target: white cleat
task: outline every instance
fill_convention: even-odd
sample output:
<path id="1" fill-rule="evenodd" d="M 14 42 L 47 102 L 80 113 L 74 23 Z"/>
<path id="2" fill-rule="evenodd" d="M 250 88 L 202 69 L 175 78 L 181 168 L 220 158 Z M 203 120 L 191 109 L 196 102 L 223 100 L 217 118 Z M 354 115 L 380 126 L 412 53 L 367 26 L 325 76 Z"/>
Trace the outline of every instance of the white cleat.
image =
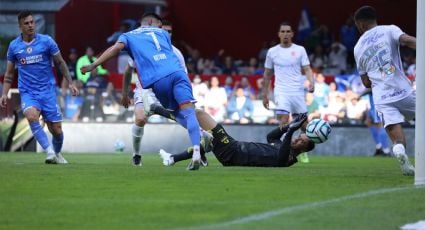
<path id="1" fill-rule="evenodd" d="M 405 154 L 400 154 L 396 155 L 396 157 L 398 160 L 400 164 L 400 167 L 402 171 L 403 175 L 410 176 L 414 176 L 415 174 L 415 170 L 414 168 L 409 161 L 408 156 Z"/>
<path id="2" fill-rule="evenodd" d="M 153 94 L 154 93 L 148 90 L 143 90 L 141 94 L 143 102 L 145 116 L 148 117 L 152 115 L 153 115 L 153 111 L 151 111 L 151 105 L 155 103 L 156 101 L 151 93 Z"/>
<path id="3" fill-rule="evenodd" d="M 171 166 L 175 164 L 173 163 L 175 163 L 173 158 L 169 152 L 168 154 L 165 150 L 161 149 L 159 151 L 160 157 L 161 157 L 163 161 L 163 165 L 166 166 Z"/>
<path id="4" fill-rule="evenodd" d="M 58 153 L 56 154 L 57 164 L 68 164 L 68 161 L 60 154 L 62 153 Z"/>
<path id="5" fill-rule="evenodd" d="M 45 160 L 45 163 L 48 164 L 57 164 L 58 162 L 58 160 L 55 154 L 48 154 Z"/>

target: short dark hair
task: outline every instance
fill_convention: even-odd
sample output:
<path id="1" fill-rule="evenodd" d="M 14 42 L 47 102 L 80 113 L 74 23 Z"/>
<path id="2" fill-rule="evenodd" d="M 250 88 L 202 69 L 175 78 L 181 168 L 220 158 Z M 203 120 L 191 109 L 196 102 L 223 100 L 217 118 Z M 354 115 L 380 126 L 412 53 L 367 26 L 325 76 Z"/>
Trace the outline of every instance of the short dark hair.
<path id="1" fill-rule="evenodd" d="M 18 16 L 18 22 L 22 19 L 23 19 L 31 15 L 33 15 L 31 11 L 23 11 L 19 13 Z"/>
<path id="2" fill-rule="evenodd" d="M 157 14 L 153 12 L 147 12 L 142 15 L 141 20 L 142 20 L 149 17 L 154 18 L 162 22 L 162 18 Z"/>
<path id="3" fill-rule="evenodd" d="M 305 152 L 308 152 L 314 149 L 315 147 L 315 143 L 314 142 L 310 140 L 308 145 L 307 146 L 305 150 Z"/>
<path id="4" fill-rule="evenodd" d="M 279 28 L 280 31 L 280 27 L 284 26 L 288 26 L 292 28 L 291 29 L 293 32 L 293 28 L 291 24 L 292 23 L 290 23 L 287 21 L 282 21 L 284 22 L 280 23 Z"/>
<path id="5" fill-rule="evenodd" d="M 354 15 L 354 20 L 356 21 L 361 20 L 374 21 L 377 19 L 376 10 L 371 6 L 366 5 L 361 7 L 357 10 L 356 11 Z"/>

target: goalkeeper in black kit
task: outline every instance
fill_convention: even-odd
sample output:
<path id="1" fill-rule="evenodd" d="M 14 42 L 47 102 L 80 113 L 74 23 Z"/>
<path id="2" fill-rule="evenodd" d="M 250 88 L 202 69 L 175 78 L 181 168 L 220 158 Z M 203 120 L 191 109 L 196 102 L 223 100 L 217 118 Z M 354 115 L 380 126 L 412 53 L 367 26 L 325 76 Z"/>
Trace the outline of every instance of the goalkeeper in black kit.
<path id="1" fill-rule="evenodd" d="M 201 146 L 201 153 L 212 151 L 220 163 L 224 166 L 242 166 L 265 167 L 289 167 L 297 162 L 297 156 L 301 153 L 311 151 L 316 145 L 303 133 L 293 139 L 294 132 L 298 130 L 307 120 L 307 115 L 301 115 L 289 124 L 281 128 L 278 127 L 267 134 L 267 143 L 262 143 L 238 141 L 231 137 L 220 124 L 218 124 L 208 115 L 202 112 L 198 112 L 197 117 L 204 130 L 209 130 L 209 132 L 203 131 Z M 179 161 L 191 159 L 192 150 L 189 149 L 181 153 L 175 154 L 168 153 L 160 149 L 160 154 L 164 165 L 169 166 Z"/>

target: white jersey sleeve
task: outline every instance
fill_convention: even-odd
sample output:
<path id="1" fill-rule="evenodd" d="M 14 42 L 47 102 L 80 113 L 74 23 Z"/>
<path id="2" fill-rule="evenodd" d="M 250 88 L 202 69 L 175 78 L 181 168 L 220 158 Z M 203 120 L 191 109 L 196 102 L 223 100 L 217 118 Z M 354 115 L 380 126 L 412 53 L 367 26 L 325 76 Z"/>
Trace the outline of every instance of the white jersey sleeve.
<path id="1" fill-rule="evenodd" d="M 268 69 L 273 69 L 273 64 L 272 51 L 270 48 L 267 52 L 267 53 L 265 61 L 264 67 Z"/>
<path id="2" fill-rule="evenodd" d="M 178 57 L 179 62 L 182 68 L 185 70 L 186 74 L 188 73 L 185 62 L 184 57 L 179 49 L 174 46 L 172 46 L 174 54 Z"/>
<path id="3" fill-rule="evenodd" d="M 310 62 L 306 51 L 304 47 L 300 47 L 301 53 L 301 66 L 303 67 L 305 66 L 309 66 L 310 64 Z"/>

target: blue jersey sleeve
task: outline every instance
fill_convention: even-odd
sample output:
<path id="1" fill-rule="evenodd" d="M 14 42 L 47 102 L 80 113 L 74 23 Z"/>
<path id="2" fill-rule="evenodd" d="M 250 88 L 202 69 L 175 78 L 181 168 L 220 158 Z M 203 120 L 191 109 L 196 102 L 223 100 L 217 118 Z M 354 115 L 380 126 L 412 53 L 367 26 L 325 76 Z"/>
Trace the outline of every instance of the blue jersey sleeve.
<path id="1" fill-rule="evenodd" d="M 47 41 L 49 49 L 50 56 L 51 54 L 52 56 L 60 52 L 59 48 L 56 42 L 49 36 L 49 39 Z"/>
<path id="2" fill-rule="evenodd" d="M 122 36 L 121 34 L 117 40 L 117 42 L 123 43 L 127 49 L 128 44 L 128 40 L 126 34 L 122 34 Z"/>
<path id="3" fill-rule="evenodd" d="M 7 60 L 13 63 L 17 62 L 16 61 L 15 56 L 13 51 L 12 42 L 11 42 L 8 48 L 7 55 Z"/>

